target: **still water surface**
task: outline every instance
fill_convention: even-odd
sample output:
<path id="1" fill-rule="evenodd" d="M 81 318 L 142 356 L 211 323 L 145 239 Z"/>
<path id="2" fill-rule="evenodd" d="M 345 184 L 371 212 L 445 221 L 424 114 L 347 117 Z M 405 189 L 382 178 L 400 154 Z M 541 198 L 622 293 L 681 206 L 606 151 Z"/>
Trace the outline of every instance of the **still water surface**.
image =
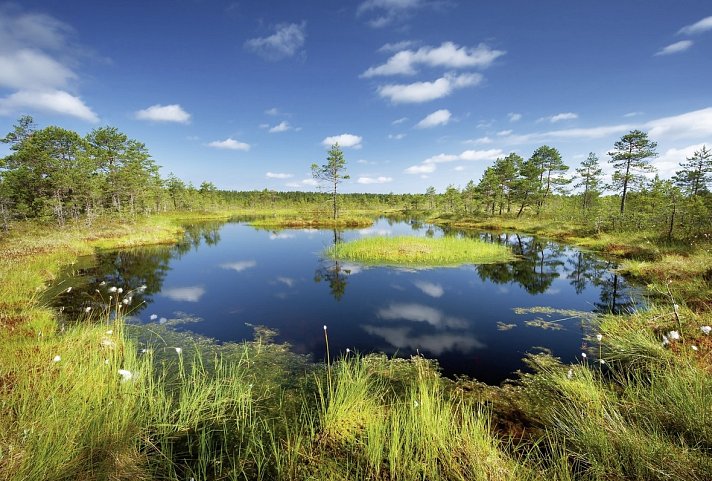
<path id="1" fill-rule="evenodd" d="M 445 375 L 469 375 L 490 383 L 498 383 L 522 367 L 521 357 L 537 348 L 546 348 L 565 361 L 574 361 L 584 348 L 589 333 L 586 313 L 616 311 L 630 307 L 636 292 L 612 271 L 614 264 L 570 247 L 521 235 L 448 232 L 425 224 L 381 219 L 372 228 L 339 232 L 328 230 L 257 230 L 243 223 L 202 224 L 189 227 L 185 240 L 177 246 L 103 253 L 89 265 L 75 266 L 72 277 L 56 288 L 55 304 L 64 306 L 69 318 L 108 299 L 108 286 L 122 287 L 125 292 L 146 285 L 144 292 L 135 291 L 130 309 L 135 322 L 146 323 L 188 318 L 194 321 L 178 327 L 222 341 L 237 341 L 253 338 L 253 325 L 262 325 L 278 330 L 277 342 L 288 342 L 296 352 L 322 359 L 325 353 L 323 326 L 327 325 L 332 356 L 349 348 L 363 353 L 376 351 L 405 357 L 418 353 L 438 360 Z M 370 267 L 324 259 L 320 254 L 335 240 L 350 240 L 364 236 L 405 234 L 422 236 L 467 235 L 510 245 L 521 258 L 508 263 L 419 270 L 385 267 Z M 70 284 L 76 287 L 68 294 L 65 289 Z"/>

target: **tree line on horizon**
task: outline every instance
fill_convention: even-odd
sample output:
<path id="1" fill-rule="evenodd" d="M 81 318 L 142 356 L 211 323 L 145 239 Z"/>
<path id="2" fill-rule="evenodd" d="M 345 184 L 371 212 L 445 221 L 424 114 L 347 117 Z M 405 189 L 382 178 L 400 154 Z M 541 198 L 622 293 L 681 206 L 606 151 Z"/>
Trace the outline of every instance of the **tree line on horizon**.
<path id="1" fill-rule="evenodd" d="M 609 155 L 613 173 L 609 182 L 605 182 L 600 159 L 592 152 L 575 170 L 576 176 L 568 176 L 569 169 L 556 148 L 542 144 L 527 160 L 515 153 L 496 159 L 476 184 L 472 179 L 462 189 L 450 184 L 441 194 L 429 186 L 423 194 L 338 194 L 342 208 L 426 210 L 462 217 L 529 216 L 595 223 L 597 229 L 656 228 L 667 226 L 668 238 L 678 226 L 686 235 L 709 231 L 712 223 L 712 153 L 705 145 L 680 163 L 680 168 L 670 180 L 652 176 L 657 145 L 644 131 L 633 130 L 616 141 Z M 346 162 L 338 145 L 332 146 L 325 165 L 311 165 L 314 177 L 329 184 L 328 192 L 279 192 L 267 189 L 243 192 L 218 190 L 211 182 L 203 182 L 198 188 L 171 175 L 161 178 L 156 164 L 144 144 L 127 136 L 114 127 L 99 127 L 82 136 L 73 131 L 54 126 L 38 129 L 31 116 L 19 117 L 12 131 L 0 140 L 9 145 L 11 153 L 0 160 L 0 223 L 6 228 L 13 219 L 53 220 L 61 225 L 71 219 L 86 218 L 89 222 L 102 215 L 128 216 L 178 210 L 317 206 L 326 215 L 336 216 L 337 185 L 346 178 Z"/>

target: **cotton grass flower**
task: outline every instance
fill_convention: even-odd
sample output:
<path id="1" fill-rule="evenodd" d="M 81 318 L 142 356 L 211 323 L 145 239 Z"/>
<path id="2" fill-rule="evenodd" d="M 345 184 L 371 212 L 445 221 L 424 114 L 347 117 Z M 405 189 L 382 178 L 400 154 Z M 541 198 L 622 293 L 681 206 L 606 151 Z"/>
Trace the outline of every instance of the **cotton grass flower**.
<path id="1" fill-rule="evenodd" d="M 693 351 L 698 351 L 698 347 L 696 345 L 692 345 L 691 347 Z"/>
<path id="2" fill-rule="evenodd" d="M 70 293 L 72 291 L 72 287 L 71 286 L 66 289 L 66 293 Z"/>
<path id="3" fill-rule="evenodd" d="M 112 340 L 104 338 L 103 340 L 102 338 L 101 345 L 102 347 L 113 348 L 115 344 L 114 343 Z"/>
<path id="4" fill-rule="evenodd" d="M 583 352 L 582 351 L 581 356 L 584 360 L 585 359 L 587 358 L 587 354 Z"/>
<path id="5" fill-rule="evenodd" d="M 182 348 L 180 347 L 176 347 L 174 348 L 176 353 L 180 355 L 181 353 L 182 355 Z"/>
<path id="6" fill-rule="evenodd" d="M 599 342 L 601 342 L 603 337 L 602 334 L 598 334 L 597 333 L 596 338 Z"/>
<path id="7" fill-rule="evenodd" d="M 119 287 L 117 290 L 117 291 L 119 294 L 123 292 L 123 288 Z"/>
<path id="8" fill-rule="evenodd" d="M 118 374 L 122 377 L 122 381 L 128 381 L 132 379 L 133 377 L 133 373 L 127 370 L 123 369 L 118 369 Z"/>
<path id="9" fill-rule="evenodd" d="M 155 314 L 151 314 L 153 315 L 150 315 L 149 319 L 152 321 L 157 319 L 159 317 Z"/>
<path id="10" fill-rule="evenodd" d="M 56 363 L 61 361 L 61 356 L 57 355 L 55 357 L 54 355 L 53 362 Z"/>
<path id="11" fill-rule="evenodd" d="M 85 307 L 84 312 L 88 314 L 91 310 L 92 308 L 90 306 L 86 306 L 88 307 Z"/>
<path id="12" fill-rule="evenodd" d="M 668 333 L 668 338 L 672 341 L 680 340 L 681 337 L 678 331 L 673 330 Z"/>
<path id="13" fill-rule="evenodd" d="M 107 335 L 111 335 L 113 334 L 113 330 L 107 330 L 106 333 Z"/>
<path id="14" fill-rule="evenodd" d="M 669 338 L 665 335 L 663 335 L 662 345 L 665 346 L 669 345 L 670 343 L 670 342 Z"/>
<path id="15" fill-rule="evenodd" d="M 708 335 L 712 332 L 712 326 L 706 325 L 704 327 L 703 325 L 700 329 L 703 334 Z"/>
<path id="16" fill-rule="evenodd" d="M 574 369 L 570 368 L 567 373 L 567 379 L 569 379 L 569 380 L 573 378 L 573 370 Z"/>
<path id="17" fill-rule="evenodd" d="M 113 293 L 117 292 L 117 288 L 114 286 L 113 286 L 108 289 L 108 292 Z"/>

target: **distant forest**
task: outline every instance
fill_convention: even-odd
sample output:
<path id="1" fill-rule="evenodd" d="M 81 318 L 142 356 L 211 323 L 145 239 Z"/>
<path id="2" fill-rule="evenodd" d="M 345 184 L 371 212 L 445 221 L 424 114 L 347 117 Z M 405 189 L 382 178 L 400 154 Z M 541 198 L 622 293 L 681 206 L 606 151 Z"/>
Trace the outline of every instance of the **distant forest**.
<path id="1" fill-rule="evenodd" d="M 412 213 L 427 211 L 431 214 L 459 219 L 497 217 L 528 217 L 583 223 L 598 231 L 629 229 L 654 230 L 669 238 L 709 235 L 712 230 L 712 153 L 705 145 L 691 157 L 680 159 L 680 168 L 672 179 L 662 179 L 654 174 L 653 159 L 657 156 L 656 145 L 645 132 L 633 130 L 615 143 L 604 161 L 612 164 L 613 176 L 604 178 L 601 160 L 592 152 L 572 173 L 556 148 L 546 145 L 537 148 L 527 160 L 514 153 L 498 159 L 487 168 L 479 181 L 471 180 L 463 187 L 451 185 L 439 194 L 433 187 L 424 188 L 424 193 L 402 194 L 339 194 L 341 209 L 396 210 Z M 99 127 L 84 135 L 54 125 L 39 129 L 30 116 L 21 116 L 11 132 L 0 139 L 12 152 L 0 160 L 0 223 L 6 230 L 13 220 L 35 219 L 63 224 L 70 220 L 84 219 L 88 222 L 106 215 L 130 216 L 172 211 L 281 208 L 310 209 L 316 215 L 328 215 L 329 194 L 309 192 L 280 192 L 269 190 L 241 192 L 219 190 L 211 182 L 203 182 L 197 187 L 170 174 L 162 179 L 158 168 L 143 142 L 131 139 L 114 127 Z"/>

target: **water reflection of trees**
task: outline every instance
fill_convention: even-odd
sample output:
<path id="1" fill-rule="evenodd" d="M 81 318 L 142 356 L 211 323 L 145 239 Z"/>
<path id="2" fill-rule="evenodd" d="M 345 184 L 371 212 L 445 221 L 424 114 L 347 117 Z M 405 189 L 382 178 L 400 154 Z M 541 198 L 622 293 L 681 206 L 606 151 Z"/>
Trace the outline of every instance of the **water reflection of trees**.
<path id="1" fill-rule="evenodd" d="M 342 298 L 345 293 L 347 282 L 347 278 L 351 271 L 346 265 L 337 259 L 321 259 L 319 267 L 315 270 L 314 278 L 315 282 L 319 283 L 323 281 L 327 281 L 332 296 L 338 301 Z M 335 229 L 333 229 L 332 245 L 335 245 L 343 241 L 343 232 Z"/>
<path id="2" fill-rule="evenodd" d="M 221 223 L 204 223 L 185 226 L 185 236 L 174 246 L 146 247 L 137 249 L 97 252 L 89 265 L 74 268 L 64 276 L 83 280 L 78 285 L 73 281 L 73 289 L 69 292 L 64 291 L 53 299 L 54 306 L 60 308 L 66 321 L 77 320 L 86 314 L 85 309 L 90 308 L 93 315 L 105 308 L 109 302 L 115 303 L 117 294 L 109 291 L 111 287 L 122 288 L 121 300 L 128 298 L 131 302 L 123 308 L 131 315 L 136 315 L 153 301 L 153 296 L 162 290 L 163 283 L 170 268 L 171 259 L 180 258 L 192 249 L 197 249 L 201 244 L 214 245 L 220 241 L 220 233 Z"/>
<path id="3" fill-rule="evenodd" d="M 497 284 L 505 284 L 515 282 L 519 284 L 530 294 L 539 294 L 547 291 L 555 279 L 560 276 L 559 269 L 564 263 L 561 255 L 563 248 L 555 245 L 548 245 L 538 240 L 532 238 L 526 239 L 518 235 L 507 235 L 485 234 L 481 237 L 486 241 L 510 246 L 519 259 L 513 262 L 477 265 L 476 269 L 480 279 L 492 281 Z"/>

